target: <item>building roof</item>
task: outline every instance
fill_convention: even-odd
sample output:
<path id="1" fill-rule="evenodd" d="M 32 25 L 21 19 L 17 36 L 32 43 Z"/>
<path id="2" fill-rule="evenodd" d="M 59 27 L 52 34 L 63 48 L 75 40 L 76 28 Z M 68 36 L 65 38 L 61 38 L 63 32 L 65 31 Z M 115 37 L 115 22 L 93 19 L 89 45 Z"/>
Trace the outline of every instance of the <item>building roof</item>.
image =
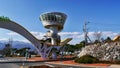
<path id="1" fill-rule="evenodd" d="M 120 36 L 115 36 L 113 39 L 113 41 L 119 41 L 120 40 Z"/>

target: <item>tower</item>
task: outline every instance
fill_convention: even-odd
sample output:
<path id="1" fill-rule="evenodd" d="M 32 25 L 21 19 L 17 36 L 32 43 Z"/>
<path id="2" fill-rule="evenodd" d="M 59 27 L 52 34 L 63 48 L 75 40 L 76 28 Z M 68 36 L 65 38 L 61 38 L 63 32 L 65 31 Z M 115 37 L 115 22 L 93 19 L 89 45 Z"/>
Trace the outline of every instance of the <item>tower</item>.
<path id="1" fill-rule="evenodd" d="M 45 28 L 50 29 L 50 30 L 51 44 L 54 45 L 58 45 L 59 41 L 58 43 L 58 39 L 60 42 L 60 36 L 58 35 L 58 31 L 59 32 L 64 28 L 64 24 L 67 17 L 67 15 L 63 13 L 59 12 L 50 12 L 48 13 L 42 13 L 44 14 L 40 15 L 40 19 L 42 22 L 42 23 Z"/>

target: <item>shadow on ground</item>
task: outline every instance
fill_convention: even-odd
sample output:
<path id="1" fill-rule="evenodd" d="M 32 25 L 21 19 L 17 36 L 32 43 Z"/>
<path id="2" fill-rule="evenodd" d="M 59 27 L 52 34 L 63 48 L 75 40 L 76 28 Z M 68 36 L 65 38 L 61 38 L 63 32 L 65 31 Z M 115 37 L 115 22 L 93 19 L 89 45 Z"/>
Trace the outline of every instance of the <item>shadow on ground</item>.
<path id="1" fill-rule="evenodd" d="M 39 66 L 31 66 L 27 68 L 62 68 L 60 67 L 51 67 L 46 65 L 43 65 Z"/>

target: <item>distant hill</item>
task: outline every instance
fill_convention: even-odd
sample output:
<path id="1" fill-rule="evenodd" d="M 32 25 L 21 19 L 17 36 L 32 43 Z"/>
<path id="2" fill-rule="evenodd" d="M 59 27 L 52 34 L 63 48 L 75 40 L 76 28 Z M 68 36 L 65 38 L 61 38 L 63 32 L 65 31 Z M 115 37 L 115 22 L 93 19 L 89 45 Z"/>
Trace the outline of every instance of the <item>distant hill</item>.
<path id="1" fill-rule="evenodd" d="M 12 47 L 15 48 L 20 49 L 26 47 L 30 47 L 32 51 L 33 50 L 36 48 L 33 46 L 33 44 L 27 42 L 17 41 L 13 41 L 12 43 Z M 0 41 L 0 50 L 4 48 L 6 43 L 7 45 L 8 43 L 8 41 L 3 40 L 5 41 Z"/>

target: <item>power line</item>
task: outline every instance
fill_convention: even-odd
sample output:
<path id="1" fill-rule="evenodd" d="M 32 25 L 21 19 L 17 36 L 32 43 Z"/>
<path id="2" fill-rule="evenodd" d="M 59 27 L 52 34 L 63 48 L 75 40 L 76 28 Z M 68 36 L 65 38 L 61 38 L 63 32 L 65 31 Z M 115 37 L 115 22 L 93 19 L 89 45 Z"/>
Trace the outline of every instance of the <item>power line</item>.
<path id="1" fill-rule="evenodd" d="M 117 29 L 117 32 L 119 28 L 120 29 L 119 25 L 120 25 L 119 23 L 99 23 L 93 22 L 88 26 L 92 27 L 91 30 L 109 30 L 116 31 Z"/>
<path id="2" fill-rule="evenodd" d="M 120 24 L 119 23 L 115 24 L 117 23 L 100 23 L 92 22 L 91 26 L 92 25 L 94 24 L 97 25 L 108 25 L 106 26 L 110 25 L 115 26 L 119 26 Z"/>

